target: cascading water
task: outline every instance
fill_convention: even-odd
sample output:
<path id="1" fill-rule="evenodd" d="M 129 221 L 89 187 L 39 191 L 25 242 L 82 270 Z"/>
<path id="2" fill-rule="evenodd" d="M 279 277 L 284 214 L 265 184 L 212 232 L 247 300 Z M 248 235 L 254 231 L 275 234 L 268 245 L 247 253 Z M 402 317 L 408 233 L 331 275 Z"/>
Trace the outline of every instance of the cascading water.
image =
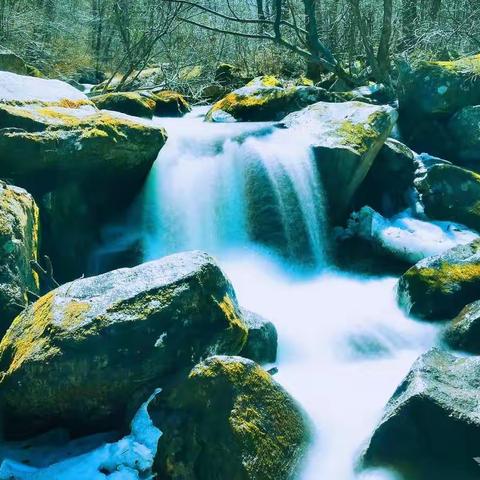
<path id="1" fill-rule="evenodd" d="M 321 182 L 317 177 L 308 135 L 279 129 L 272 124 L 210 124 L 202 122 L 204 110 L 197 109 L 182 119 L 155 119 L 169 132 L 169 140 L 161 152 L 136 209 L 131 230 L 122 236 L 123 240 L 137 239 L 142 242 L 145 261 L 187 249 L 201 249 L 215 255 L 233 283 L 241 304 L 275 322 L 279 335 L 278 380 L 303 406 L 312 421 L 315 437 L 305 465 L 300 475 L 301 480 L 337 480 L 395 478 L 391 472 L 355 472 L 355 464 L 362 447 L 381 415 L 384 405 L 415 359 L 435 342 L 436 330 L 434 326 L 415 322 L 405 317 L 397 307 L 394 297 L 395 278 L 372 279 L 338 272 L 329 267 Z M 312 267 L 306 272 L 293 267 L 306 262 Z"/>
<path id="2" fill-rule="evenodd" d="M 322 191 L 308 144 L 308 136 L 292 139 L 287 131 L 277 128 L 272 124 L 209 124 L 203 122 L 203 109 L 197 109 L 187 118 L 158 121 L 167 127 L 169 139 L 153 169 L 144 193 L 142 211 L 144 222 L 144 250 L 148 259 L 179 250 L 202 249 L 212 253 L 222 253 L 258 240 L 279 250 L 289 258 L 303 257 L 315 266 L 324 264 L 326 243 L 324 239 Z"/>

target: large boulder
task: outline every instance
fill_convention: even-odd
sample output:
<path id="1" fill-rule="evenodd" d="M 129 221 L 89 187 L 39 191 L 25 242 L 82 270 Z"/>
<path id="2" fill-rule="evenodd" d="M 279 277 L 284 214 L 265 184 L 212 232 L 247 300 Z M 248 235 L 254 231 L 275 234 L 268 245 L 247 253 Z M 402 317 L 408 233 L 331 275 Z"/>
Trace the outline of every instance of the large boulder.
<path id="1" fill-rule="evenodd" d="M 206 121 L 219 122 L 246 121 L 276 121 L 280 120 L 290 113 L 301 109 L 316 102 L 323 101 L 328 101 L 332 99 L 332 95 L 322 88 L 311 86 L 285 84 L 273 77 L 268 76 L 255 79 L 245 86 L 230 93 L 213 105 L 206 116 Z"/>
<path id="2" fill-rule="evenodd" d="M 277 355 L 278 341 L 278 337 L 276 329 L 273 323 L 269 321 L 257 314 L 248 310 L 242 309 L 243 319 L 248 331 L 248 335 L 247 340 L 240 354 L 241 356 L 252 360 L 260 364 L 275 362 Z"/>
<path id="3" fill-rule="evenodd" d="M 316 160 L 321 176 L 328 204 L 330 216 L 333 221 L 338 221 L 346 214 L 355 193 L 367 175 L 377 155 L 394 126 L 397 116 L 396 111 L 388 106 L 376 106 L 358 102 L 333 103 L 319 102 L 300 111 L 289 115 L 281 122 L 285 127 L 294 129 L 311 134 Z"/>
<path id="4" fill-rule="evenodd" d="M 451 321 L 444 333 L 444 339 L 449 345 L 456 349 L 478 354 L 480 353 L 480 300 L 478 300 L 468 305 Z"/>
<path id="5" fill-rule="evenodd" d="M 273 380 L 269 374 L 252 361 L 239 357 L 214 356 L 195 366 L 186 379 L 174 388 L 162 405 L 152 406 L 152 416 L 164 433 L 160 441 L 157 456 L 157 469 L 160 476 L 176 480 L 214 480 L 218 479 L 245 480 L 262 480 L 267 479 L 286 480 L 292 478 L 308 439 L 308 429 L 302 413 L 293 399 Z"/>
<path id="6" fill-rule="evenodd" d="M 427 151 L 436 155 L 445 156 L 449 158 L 456 158 L 458 151 L 458 146 L 451 134 L 451 130 L 448 125 L 449 118 L 462 108 L 480 104 L 480 54 L 451 61 L 418 62 L 415 66 L 404 64 L 399 67 L 398 92 L 402 135 L 407 144 L 419 151 Z"/>
<path id="7" fill-rule="evenodd" d="M 476 55 L 459 59 L 454 61 L 429 61 L 419 62 L 416 66 L 402 65 L 399 71 L 398 90 L 400 110 L 410 116 L 418 115 L 423 116 L 439 115 L 444 116 L 451 115 L 466 106 L 480 104 L 480 55 Z"/>
<path id="8" fill-rule="evenodd" d="M 4 71 L 24 75 L 30 75 L 36 77 L 42 77 L 41 72 L 37 69 L 27 64 L 21 57 L 10 50 L 0 47 L 0 71 Z"/>
<path id="9" fill-rule="evenodd" d="M 478 171 L 480 168 L 480 106 L 470 106 L 462 109 L 451 118 L 448 125 L 449 131 L 452 136 L 455 147 L 455 158 L 458 163 Z"/>
<path id="10" fill-rule="evenodd" d="M 212 259 L 206 254 L 191 252 L 171 256 L 130 269 L 122 269 L 66 284 L 42 297 L 15 319 L 0 344 L 0 388 L 5 430 L 8 436 L 20 436 L 62 426 L 76 433 L 96 432 L 120 426 L 129 408 L 137 408 L 130 403 L 138 391 L 151 391 L 162 384 L 167 376 L 191 366 L 206 356 L 217 353 L 236 354 L 242 349 L 247 334 L 232 286 Z"/>
<path id="11" fill-rule="evenodd" d="M 397 287 L 397 295 L 399 303 L 407 313 L 427 320 L 439 320 L 450 319 L 457 315 L 464 306 L 478 299 L 480 290 L 480 240 L 475 240 L 468 244 L 455 247 L 442 254 L 426 258 L 409 269 L 399 280 Z"/>
<path id="12" fill-rule="evenodd" d="M 32 193 L 41 207 L 47 249 L 54 262 L 55 271 L 59 280 L 70 280 L 85 273 L 87 258 L 98 237 L 101 226 L 135 197 L 166 139 L 165 131 L 144 121 L 118 113 L 99 111 L 85 95 L 66 83 L 56 80 L 46 80 L 0 72 L 0 178 L 9 178 Z"/>
<path id="13" fill-rule="evenodd" d="M 426 169 L 425 173 L 415 181 L 415 185 L 420 195 L 426 214 L 431 218 L 441 220 L 449 220 L 461 223 L 480 232 L 480 176 L 474 172 L 451 164 L 436 164 Z"/>
<path id="14" fill-rule="evenodd" d="M 191 107 L 183 95 L 177 92 L 166 90 L 154 90 L 153 95 L 155 102 L 155 115 L 163 117 L 180 117 L 191 111 Z"/>
<path id="15" fill-rule="evenodd" d="M 115 92 L 91 97 L 92 102 L 100 109 L 103 109 L 115 111 L 139 117 L 152 118 L 155 108 L 156 103 L 151 95 L 140 92 Z"/>
<path id="16" fill-rule="evenodd" d="M 0 181 L 0 337 L 4 333 L 15 316 L 28 304 L 30 292 L 36 295 L 39 291 L 39 280 L 31 265 L 30 261 L 36 261 L 38 256 L 39 230 L 39 214 L 38 209 L 32 197 L 25 190 L 8 185 Z"/>
<path id="17" fill-rule="evenodd" d="M 367 205 L 383 215 L 390 216 L 406 209 L 409 205 L 416 169 L 414 152 L 404 144 L 392 138 L 388 138 L 381 149 L 368 173 L 357 192 L 354 199 L 355 207 L 360 208 Z"/>
<path id="18" fill-rule="evenodd" d="M 470 480 L 478 477 L 478 465 L 474 460 L 478 455 L 478 446 L 480 442 L 480 423 L 478 389 L 480 378 L 480 361 L 479 357 L 467 358 L 458 358 L 446 352 L 433 350 L 419 357 L 386 406 L 384 414 L 369 443 L 364 457 L 365 465 L 389 465 L 408 469 L 408 478 L 435 479 L 445 480 L 455 478 Z"/>

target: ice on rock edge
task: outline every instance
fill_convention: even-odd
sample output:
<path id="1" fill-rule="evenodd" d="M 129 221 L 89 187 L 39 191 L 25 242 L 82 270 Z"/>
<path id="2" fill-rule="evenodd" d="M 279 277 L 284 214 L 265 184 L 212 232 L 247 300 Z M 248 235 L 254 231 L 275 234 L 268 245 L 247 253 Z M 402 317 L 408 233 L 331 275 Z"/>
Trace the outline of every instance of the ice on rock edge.
<path id="1" fill-rule="evenodd" d="M 158 442 L 162 433 L 153 423 L 148 412 L 148 404 L 160 393 L 161 389 L 157 389 L 151 396 L 140 408 L 131 422 L 131 434 L 114 443 L 107 443 L 90 452 L 67 459 L 43 468 L 37 468 L 29 466 L 7 459 L 3 461 L 0 467 L 0 480 L 57 480 L 148 480 L 153 478 L 151 471 L 156 453 Z"/>
<path id="2" fill-rule="evenodd" d="M 370 242 L 377 248 L 403 261 L 414 264 L 427 257 L 440 254 L 460 244 L 467 244 L 479 237 L 477 233 L 470 230 L 465 226 L 445 221 L 425 221 L 413 217 L 411 211 L 407 210 L 390 219 L 384 217 L 370 207 L 366 206 L 351 216 L 348 222 L 347 227 L 341 234 L 345 237 L 358 237 Z"/>

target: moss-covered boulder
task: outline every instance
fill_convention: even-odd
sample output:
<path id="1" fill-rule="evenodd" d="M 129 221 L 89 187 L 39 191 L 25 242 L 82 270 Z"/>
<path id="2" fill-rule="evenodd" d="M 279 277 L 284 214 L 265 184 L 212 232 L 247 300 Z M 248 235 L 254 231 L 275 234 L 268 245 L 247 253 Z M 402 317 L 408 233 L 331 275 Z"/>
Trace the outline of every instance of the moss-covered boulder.
<path id="1" fill-rule="evenodd" d="M 202 358 L 215 353 L 234 354 L 242 350 L 247 334 L 232 286 L 212 259 L 199 251 L 174 255 L 130 269 L 122 269 L 66 284 L 42 297 L 15 319 L 0 344 L 0 393 L 3 404 L 4 425 L 8 434 L 18 436 L 61 426 L 76 433 L 95 432 L 119 427 L 135 393 L 140 390 L 150 391 L 162 385 L 166 376 L 191 367 Z"/>
<path id="2" fill-rule="evenodd" d="M 247 85 L 230 93 L 213 105 L 207 114 L 206 120 L 214 122 L 249 121 L 279 121 L 288 114 L 320 101 L 330 101 L 333 97 L 327 91 L 319 87 L 290 84 L 283 83 L 275 77 L 266 76 L 254 79 Z"/>
<path id="3" fill-rule="evenodd" d="M 480 442 L 480 423 L 478 389 L 480 378 L 480 361 L 479 357 L 467 358 L 458 358 L 446 352 L 433 350 L 421 356 L 415 363 L 407 376 L 399 386 L 386 406 L 384 414 L 369 443 L 364 458 L 365 466 L 394 466 L 409 478 L 429 479 L 433 478 L 444 480 L 455 478 L 472 480 L 478 477 L 478 465 L 473 458 L 478 456 L 478 446 Z"/>
<path id="4" fill-rule="evenodd" d="M 27 64 L 21 57 L 10 50 L 0 47 L 0 71 L 4 71 L 23 75 L 27 75 L 40 78 L 44 76 L 42 74 L 39 70 L 32 66 Z"/>
<path id="5" fill-rule="evenodd" d="M 257 314 L 248 310 L 242 309 L 243 320 L 248 330 L 248 336 L 244 347 L 240 353 L 241 356 L 252 360 L 260 364 L 275 362 L 277 356 L 278 338 L 277 332 L 274 324 Z"/>
<path id="6" fill-rule="evenodd" d="M 444 332 L 444 339 L 450 346 L 456 349 L 473 353 L 480 354 L 480 300 L 479 300 L 468 305 L 460 312 L 458 316 L 453 319 Z"/>
<path id="7" fill-rule="evenodd" d="M 68 280 L 81 276 L 85 271 L 88 255 L 99 234 L 100 227 L 120 208 L 127 206 L 136 195 L 166 139 L 165 131 L 146 122 L 120 113 L 99 111 L 85 95 L 62 81 L 39 79 L 0 71 L 0 178 L 7 178 L 31 192 L 36 199 L 44 216 L 45 240 L 59 280 Z"/>
<path id="8" fill-rule="evenodd" d="M 303 415 L 294 401 L 272 378 L 269 374 L 252 361 L 237 357 L 214 356 L 195 366 L 186 379 L 174 388 L 162 405 L 152 407 L 152 414 L 165 433 L 160 440 L 156 463 L 159 474 L 173 480 L 214 480 L 218 479 L 241 480 L 286 480 L 292 478 L 308 438 L 308 429 Z"/>
<path id="9" fill-rule="evenodd" d="M 397 287 L 397 295 L 400 306 L 408 313 L 417 317 L 430 320 L 439 320 L 450 319 L 457 315 L 463 307 L 479 298 L 480 286 L 480 240 L 476 240 L 468 244 L 455 247 L 442 254 L 426 258 L 409 269 L 399 280 Z"/>
<path id="10" fill-rule="evenodd" d="M 191 111 L 191 107 L 183 95 L 182 95 L 177 92 L 166 90 L 156 90 L 153 92 L 153 96 L 155 103 L 155 115 L 163 117 L 180 117 Z"/>
<path id="11" fill-rule="evenodd" d="M 456 221 L 476 230 L 480 231 L 480 175 L 472 171 L 450 164 L 435 164 L 427 169 L 422 176 L 414 182 L 419 193 L 427 215 L 432 219 Z"/>
<path id="12" fill-rule="evenodd" d="M 319 102 L 300 111 L 289 115 L 281 122 L 285 127 L 296 129 L 304 136 L 306 131 L 311 135 L 313 148 L 327 198 L 330 216 L 333 222 L 343 218 L 351 204 L 355 193 L 367 175 L 377 155 L 391 131 L 397 118 L 396 111 L 388 106 L 376 106 L 358 102 L 331 103 Z"/>
<path id="13" fill-rule="evenodd" d="M 138 117 L 152 118 L 155 108 L 156 103 L 151 95 L 140 92 L 115 92 L 91 97 L 92 102 L 100 109 L 110 110 L 119 112 Z"/>
<path id="14" fill-rule="evenodd" d="M 400 110 L 410 116 L 415 114 L 420 115 L 451 115 L 466 106 L 480 104 L 480 55 L 466 57 L 453 61 L 429 61 L 419 62 L 416 66 L 402 65 L 399 71 L 398 92 Z"/>
<path id="15" fill-rule="evenodd" d="M 419 62 L 414 65 L 401 64 L 399 69 L 398 92 L 401 130 L 404 141 L 416 151 L 426 151 L 435 155 L 455 159 L 459 153 L 457 143 L 451 134 L 451 130 L 448 124 L 449 118 L 464 107 L 480 104 L 480 54 L 451 61 L 427 61 Z"/>
<path id="16" fill-rule="evenodd" d="M 462 109 L 451 118 L 448 125 L 455 147 L 455 157 L 456 162 L 478 171 L 480 170 L 480 106 L 470 106 Z"/>
<path id="17" fill-rule="evenodd" d="M 0 337 L 6 331 L 14 317 L 28 305 L 28 291 L 36 295 L 39 291 L 39 280 L 30 263 L 38 258 L 39 228 L 39 214 L 38 209 L 32 197 L 25 190 L 8 185 L 0 181 Z"/>
<path id="18" fill-rule="evenodd" d="M 388 138 L 375 159 L 368 173 L 354 197 L 354 204 L 357 209 L 367 205 L 383 215 L 390 216 L 408 208 L 413 187 L 416 167 L 414 152 L 404 144 L 392 138 Z"/>

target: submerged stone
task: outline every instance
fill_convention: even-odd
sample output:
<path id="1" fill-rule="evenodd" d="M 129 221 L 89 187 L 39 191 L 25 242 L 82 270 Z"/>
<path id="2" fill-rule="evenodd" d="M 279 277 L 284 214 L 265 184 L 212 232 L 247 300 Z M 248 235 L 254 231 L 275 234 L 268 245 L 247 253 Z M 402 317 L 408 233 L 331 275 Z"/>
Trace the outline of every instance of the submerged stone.
<path id="1" fill-rule="evenodd" d="M 66 284 L 42 297 L 15 319 L 0 344 L 0 389 L 3 405 L 4 425 L 8 436 L 23 436 L 57 427 L 65 427 L 76 434 L 101 431 L 120 426 L 137 393 L 148 392 L 163 384 L 166 377 L 191 366 L 205 356 L 217 353 L 236 354 L 243 347 L 247 334 L 232 286 L 209 255 L 197 251 L 174 255 L 130 269 L 122 269 Z"/>
<path id="2" fill-rule="evenodd" d="M 267 479 L 286 480 L 292 478 L 305 450 L 309 432 L 304 416 L 295 402 L 271 376 L 252 361 L 239 357 L 214 356 L 195 366 L 186 379 L 174 388 L 166 400 L 152 407 L 152 416 L 162 428 L 164 435 L 160 441 L 157 459 L 157 470 L 160 475 L 175 480 L 212 480 L 221 479 L 244 480 L 260 480 Z"/>

